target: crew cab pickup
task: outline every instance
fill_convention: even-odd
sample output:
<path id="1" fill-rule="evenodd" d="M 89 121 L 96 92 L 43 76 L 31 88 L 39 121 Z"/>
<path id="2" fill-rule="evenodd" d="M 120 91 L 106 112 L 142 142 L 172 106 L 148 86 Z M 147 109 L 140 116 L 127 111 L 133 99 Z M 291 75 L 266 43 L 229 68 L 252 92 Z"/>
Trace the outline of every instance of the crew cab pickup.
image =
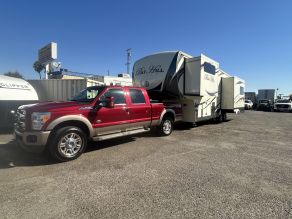
<path id="1" fill-rule="evenodd" d="M 80 156 L 85 149 L 88 141 L 92 140 L 96 141 L 133 134 L 152 129 L 156 130 L 161 135 L 166 136 L 171 134 L 175 117 L 174 113 L 170 110 L 166 110 L 162 103 L 150 103 L 149 96 L 144 88 L 136 87 L 104 86 L 93 86 L 83 90 L 70 101 L 66 102 L 49 102 L 26 105 L 19 107 L 16 113 L 15 126 L 15 136 L 18 143 L 23 147 L 27 149 L 38 148 L 49 152 L 49 154 L 58 160 L 63 161 L 67 161 L 75 159 Z"/>

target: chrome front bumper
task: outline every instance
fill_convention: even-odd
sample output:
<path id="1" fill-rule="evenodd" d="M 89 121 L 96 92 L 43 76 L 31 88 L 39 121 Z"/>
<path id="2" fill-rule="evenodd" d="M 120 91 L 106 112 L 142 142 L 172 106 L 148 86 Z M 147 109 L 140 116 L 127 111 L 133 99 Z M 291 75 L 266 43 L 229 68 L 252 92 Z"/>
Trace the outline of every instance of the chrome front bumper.
<path id="1" fill-rule="evenodd" d="M 22 147 L 29 150 L 31 149 L 34 150 L 43 150 L 45 147 L 47 143 L 50 132 L 51 131 L 46 131 L 28 132 L 20 132 L 16 130 L 14 132 L 15 138 L 18 144 Z"/>

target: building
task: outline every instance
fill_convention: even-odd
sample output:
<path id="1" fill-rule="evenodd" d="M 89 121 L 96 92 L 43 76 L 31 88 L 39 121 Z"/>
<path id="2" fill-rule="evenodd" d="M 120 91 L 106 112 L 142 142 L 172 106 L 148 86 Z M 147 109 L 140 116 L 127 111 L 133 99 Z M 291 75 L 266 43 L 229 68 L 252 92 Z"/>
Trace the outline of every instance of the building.
<path id="1" fill-rule="evenodd" d="M 99 80 L 94 78 L 95 79 L 80 77 L 80 76 L 64 75 L 63 76 L 61 80 L 75 80 L 79 79 L 86 80 L 86 86 L 88 87 L 93 86 L 104 85 L 104 83 L 100 81 Z"/>
<path id="2" fill-rule="evenodd" d="M 257 99 L 256 96 L 256 92 L 245 92 L 245 99 L 250 100 L 254 103 L 255 103 Z"/>
<path id="3" fill-rule="evenodd" d="M 97 80 L 105 84 L 105 85 L 109 85 L 126 86 L 132 86 L 132 79 L 129 74 L 120 74 L 117 76 L 99 76 L 98 75 Z"/>
<path id="4" fill-rule="evenodd" d="M 257 98 L 258 100 L 262 100 L 266 99 L 272 101 L 270 102 L 274 102 L 275 96 L 275 89 L 259 89 L 258 92 Z"/>
<path id="5" fill-rule="evenodd" d="M 85 78 L 93 85 L 89 85 L 87 86 L 91 86 L 95 85 L 94 83 L 96 82 L 96 85 L 111 85 L 124 86 L 132 86 L 132 79 L 129 74 L 120 74 L 117 76 L 94 76 L 90 78 Z M 63 79 L 84 79 L 84 77 L 80 76 L 76 76 L 63 74 L 62 80 Z M 89 82 L 88 84 L 90 84 Z"/>

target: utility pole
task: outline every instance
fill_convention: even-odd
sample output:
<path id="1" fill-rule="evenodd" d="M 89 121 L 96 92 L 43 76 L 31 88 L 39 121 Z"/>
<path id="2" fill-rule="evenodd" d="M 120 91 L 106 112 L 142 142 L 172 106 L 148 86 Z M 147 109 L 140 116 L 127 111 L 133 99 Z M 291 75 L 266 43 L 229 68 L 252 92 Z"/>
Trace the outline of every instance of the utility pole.
<path id="1" fill-rule="evenodd" d="M 127 74 L 130 74 L 130 70 L 131 58 L 132 54 L 131 53 L 131 48 L 130 48 L 126 50 L 127 54 L 127 64 L 126 62 L 127 70 Z"/>

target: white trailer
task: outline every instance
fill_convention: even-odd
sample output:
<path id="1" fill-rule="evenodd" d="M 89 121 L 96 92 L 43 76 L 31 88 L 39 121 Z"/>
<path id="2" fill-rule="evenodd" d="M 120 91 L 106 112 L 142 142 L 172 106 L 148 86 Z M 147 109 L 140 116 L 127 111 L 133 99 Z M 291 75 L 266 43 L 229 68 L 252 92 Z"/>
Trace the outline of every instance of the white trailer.
<path id="1" fill-rule="evenodd" d="M 222 79 L 222 92 L 221 109 L 231 111 L 235 109 L 241 109 L 245 102 L 244 84 L 245 82 L 241 79 L 237 77 L 228 77 Z"/>
<path id="2" fill-rule="evenodd" d="M 151 99 L 164 102 L 167 106 L 176 105 L 181 105 L 181 120 L 185 122 L 191 122 L 193 123 L 210 119 L 222 119 L 226 118 L 226 113 L 240 110 L 244 110 L 244 94 L 245 82 L 241 79 L 231 76 L 219 68 L 219 63 L 202 54 L 197 57 L 193 57 L 181 51 L 163 52 L 147 56 L 135 62 L 133 69 L 133 83 L 137 86 L 145 86 Z"/>
<path id="3" fill-rule="evenodd" d="M 11 131 L 13 127 L 13 116 L 11 113 L 12 110 L 16 111 L 17 108 L 21 105 L 33 103 L 38 102 L 39 98 L 35 90 L 31 85 L 31 84 L 26 81 L 22 79 L 0 75 L 0 128 L 0 132 L 7 131 Z"/>

